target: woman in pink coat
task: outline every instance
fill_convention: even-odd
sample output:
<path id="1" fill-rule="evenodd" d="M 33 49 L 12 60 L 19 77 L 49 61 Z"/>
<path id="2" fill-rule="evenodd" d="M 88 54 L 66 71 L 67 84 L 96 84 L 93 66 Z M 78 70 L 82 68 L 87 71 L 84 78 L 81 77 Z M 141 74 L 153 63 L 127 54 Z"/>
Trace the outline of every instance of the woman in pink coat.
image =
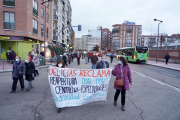
<path id="1" fill-rule="evenodd" d="M 125 111 L 125 106 L 124 108 L 125 102 L 125 98 L 126 90 L 129 90 L 129 83 L 132 87 L 132 83 L 131 74 L 130 67 L 129 67 L 125 58 L 124 57 L 120 57 L 118 58 L 119 62 L 115 67 L 115 68 L 112 72 L 113 75 L 116 76 L 116 79 L 121 79 L 121 76 L 122 78 L 125 71 L 124 80 L 124 86 L 122 87 L 117 87 L 114 83 L 114 89 L 116 89 L 116 92 L 114 98 L 114 105 L 117 106 L 117 100 L 120 93 L 121 91 L 121 100 L 122 108 L 121 106 L 122 111 Z"/>

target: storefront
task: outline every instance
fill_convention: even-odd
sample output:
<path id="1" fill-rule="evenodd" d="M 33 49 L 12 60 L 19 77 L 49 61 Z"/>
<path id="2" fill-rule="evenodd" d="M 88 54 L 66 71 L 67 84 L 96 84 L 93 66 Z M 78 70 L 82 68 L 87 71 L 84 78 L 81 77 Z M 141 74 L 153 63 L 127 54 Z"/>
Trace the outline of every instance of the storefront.
<path id="1" fill-rule="evenodd" d="M 6 56 L 6 52 L 11 50 L 15 51 L 17 55 L 21 57 L 22 61 L 23 60 L 28 56 L 28 53 L 32 51 L 32 50 L 36 52 L 41 50 L 40 48 L 40 44 L 41 44 L 39 40 L 32 39 L 23 37 L 19 37 L 7 36 L 0 36 L 0 59 L 7 59 Z"/>

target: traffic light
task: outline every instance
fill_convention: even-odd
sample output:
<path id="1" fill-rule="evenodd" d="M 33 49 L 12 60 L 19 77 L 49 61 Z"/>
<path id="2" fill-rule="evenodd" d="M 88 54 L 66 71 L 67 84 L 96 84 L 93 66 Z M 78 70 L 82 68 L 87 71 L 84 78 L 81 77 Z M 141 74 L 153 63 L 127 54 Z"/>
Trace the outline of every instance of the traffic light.
<path id="1" fill-rule="evenodd" d="M 81 25 L 78 25 L 78 31 L 81 31 Z"/>

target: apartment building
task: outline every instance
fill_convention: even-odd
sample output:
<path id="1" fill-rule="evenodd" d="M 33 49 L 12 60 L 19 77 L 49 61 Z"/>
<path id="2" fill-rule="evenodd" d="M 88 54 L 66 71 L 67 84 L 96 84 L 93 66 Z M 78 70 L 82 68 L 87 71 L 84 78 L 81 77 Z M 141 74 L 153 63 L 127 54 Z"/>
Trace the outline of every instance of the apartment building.
<path id="1" fill-rule="evenodd" d="M 71 22 L 72 10 L 71 5 L 69 0 L 53 0 L 53 34 L 52 32 L 53 36 L 53 42 L 55 42 L 56 44 L 56 41 L 59 45 L 62 44 L 64 46 L 68 45 L 66 44 L 71 44 L 71 29 L 73 28 L 66 28 L 67 26 L 71 26 Z"/>
<path id="2" fill-rule="evenodd" d="M 125 22 L 121 24 L 117 24 L 113 25 L 112 33 L 111 50 L 116 50 L 123 47 L 129 47 L 140 46 L 141 44 L 141 39 L 142 29 L 142 25 L 136 25 L 135 22 L 123 21 Z"/>
<path id="3" fill-rule="evenodd" d="M 16 52 L 23 60 L 28 56 L 28 52 L 34 50 L 35 52 L 39 51 L 39 52 L 43 50 L 44 46 L 44 39 L 47 41 L 45 45 L 52 42 L 52 36 L 51 32 L 53 28 L 52 27 L 52 19 L 50 19 L 52 14 L 52 3 L 48 2 L 44 4 L 44 6 L 42 4 L 43 0 L 0 0 L 0 52 L 0 59 L 6 59 L 6 54 L 7 50 L 12 50 Z M 44 33 L 44 26 L 44 22 L 46 22 L 46 32 Z M 46 6 L 46 13 L 45 12 L 45 7 L 43 7 Z M 46 37 L 44 38 L 44 34 Z"/>
<path id="4" fill-rule="evenodd" d="M 151 50 L 153 46 L 157 44 L 158 36 L 150 35 L 142 35 L 141 40 L 141 46 L 146 46 Z"/>

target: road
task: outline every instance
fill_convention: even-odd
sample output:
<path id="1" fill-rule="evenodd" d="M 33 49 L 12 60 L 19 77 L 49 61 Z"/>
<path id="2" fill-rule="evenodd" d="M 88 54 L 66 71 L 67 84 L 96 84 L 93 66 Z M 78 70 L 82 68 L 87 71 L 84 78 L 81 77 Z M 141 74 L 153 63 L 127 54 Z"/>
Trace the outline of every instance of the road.
<path id="1" fill-rule="evenodd" d="M 129 63 L 131 70 L 132 74 L 133 86 L 126 93 L 126 111 L 121 111 L 120 106 L 120 97 L 118 100 L 118 106 L 113 106 L 113 101 L 115 90 L 113 87 L 115 78 L 113 75 L 110 82 L 107 98 L 107 101 L 102 101 L 94 102 L 84 105 L 76 107 L 63 108 L 61 113 L 57 113 L 57 109 L 54 101 L 51 94 L 47 77 L 47 69 L 45 68 L 39 70 L 40 74 L 33 82 L 33 88 L 28 92 L 24 91 L 20 91 L 20 85 L 18 84 L 17 92 L 12 94 L 9 93 L 11 89 L 12 82 L 11 73 L 0 73 L 0 120 L 86 120 L 84 119 L 93 120 L 117 120 L 121 119 L 128 120 L 180 120 L 180 90 L 179 92 L 180 84 L 180 76 L 178 71 L 157 67 L 144 64 L 137 64 Z M 91 64 L 85 64 L 84 59 L 81 59 L 81 64 L 79 67 L 76 60 L 68 66 L 70 68 L 91 69 Z M 118 60 L 114 59 L 113 63 L 110 63 L 110 67 L 114 67 Z M 27 81 L 25 81 L 25 85 L 27 86 Z M 108 56 L 107 58 L 108 62 L 109 60 Z"/>

